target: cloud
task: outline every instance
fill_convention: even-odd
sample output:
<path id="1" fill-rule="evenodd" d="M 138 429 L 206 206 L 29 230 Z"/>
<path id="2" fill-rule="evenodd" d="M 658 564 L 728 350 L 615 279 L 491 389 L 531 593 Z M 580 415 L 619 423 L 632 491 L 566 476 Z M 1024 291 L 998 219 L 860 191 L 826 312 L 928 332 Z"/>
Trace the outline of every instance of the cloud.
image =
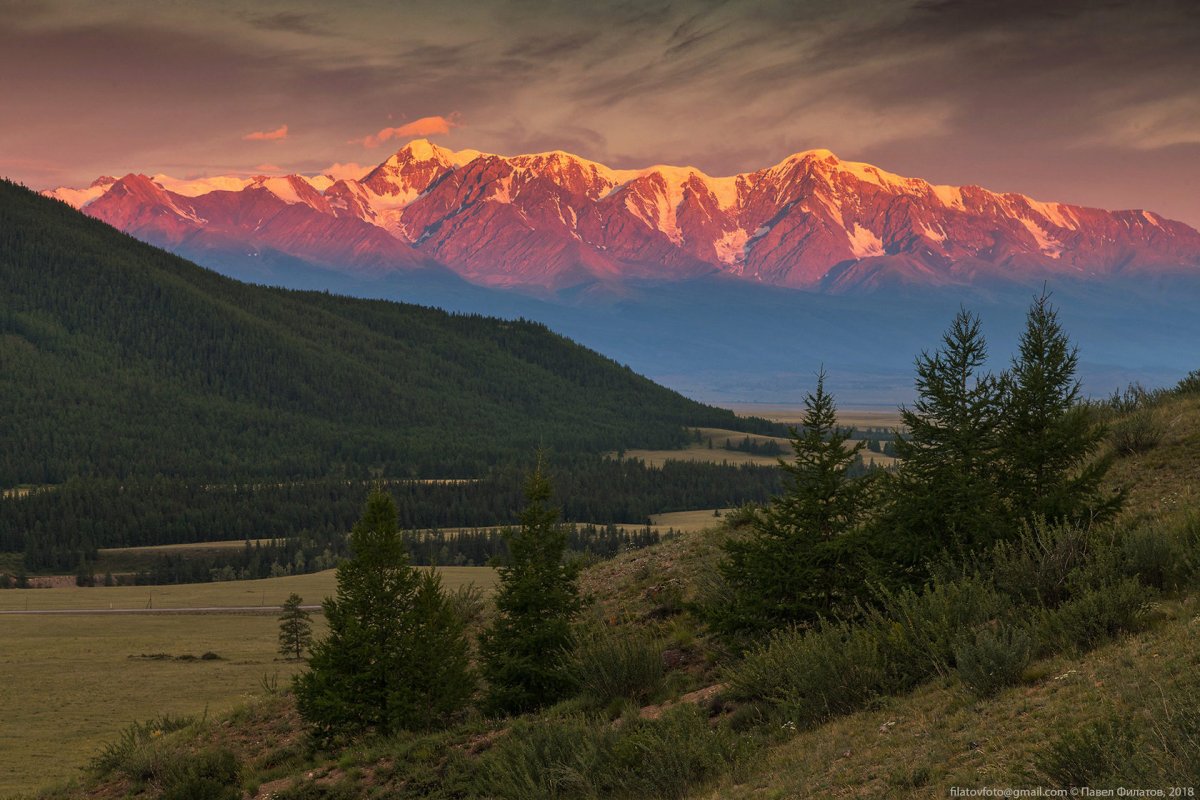
<path id="1" fill-rule="evenodd" d="M 348 162 L 344 163 L 338 162 L 319 170 L 320 174 L 328 175 L 336 180 L 341 179 L 360 179 L 368 172 L 370 168 L 354 162 Z"/>
<path id="2" fill-rule="evenodd" d="M 244 135 L 242 139 L 248 141 L 269 141 L 282 140 L 288 138 L 288 126 L 285 124 L 272 131 L 257 131 Z"/>
<path id="3" fill-rule="evenodd" d="M 281 166 L 269 163 L 264 163 L 255 166 L 254 169 L 257 173 L 275 173 L 284 171 Z"/>
<path id="4" fill-rule="evenodd" d="M 367 148 L 375 148 L 391 138 L 423 137 L 447 133 L 452 129 L 460 126 L 457 120 L 457 115 L 453 114 L 449 117 L 437 116 L 423 117 L 398 127 L 389 127 L 381 129 L 375 134 L 367 136 L 360 140 L 354 140 L 353 144 L 360 142 Z"/>

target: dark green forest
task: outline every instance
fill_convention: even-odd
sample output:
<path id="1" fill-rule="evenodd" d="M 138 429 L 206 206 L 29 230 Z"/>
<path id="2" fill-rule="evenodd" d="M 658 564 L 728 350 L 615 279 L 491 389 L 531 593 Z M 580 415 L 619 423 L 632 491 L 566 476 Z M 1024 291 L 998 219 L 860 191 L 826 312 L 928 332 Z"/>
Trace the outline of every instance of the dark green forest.
<path id="1" fill-rule="evenodd" d="M 9 182 L 0 186 L 0 415 L 5 420 L 0 447 L 0 486 L 59 483 L 76 476 L 126 477 L 164 475 L 213 481 L 318 477 L 440 477 L 480 475 L 488 466 L 541 447 L 568 452 L 678 446 L 687 441 L 684 426 L 748 427 L 731 413 L 692 401 L 534 323 L 448 313 L 424 307 L 246 285 L 193 265 Z"/>
<path id="2" fill-rule="evenodd" d="M 54 488 L 49 494 L 0 499 L 0 551 L 25 551 L 30 569 L 66 569 L 96 547 L 346 531 L 371 480 L 484 478 L 484 486 L 394 488 L 402 494 L 402 525 L 429 527 L 504 523 L 516 508 L 515 476 L 539 448 L 558 455 L 560 485 L 578 489 L 568 519 L 641 522 L 651 512 L 760 499 L 776 484 L 770 470 L 733 471 L 709 465 L 662 470 L 602 465 L 598 454 L 625 449 L 681 447 L 697 425 L 780 435 L 783 427 L 691 401 L 535 323 L 449 313 L 413 305 L 246 285 L 199 267 L 12 183 L 0 181 L 0 490 L 25 485 Z"/>
<path id="3" fill-rule="evenodd" d="M 339 555 L 342 539 L 359 514 L 371 485 L 367 481 L 319 480 L 267 484 L 203 485 L 177 479 L 157 478 L 144 480 L 77 479 L 18 498 L 0 499 L 0 552 L 23 552 L 26 570 L 74 570 L 80 560 L 95 562 L 98 548 L 190 543 L 218 540 L 303 538 L 317 554 L 329 546 Z M 638 461 L 576 456 L 563 458 L 552 470 L 562 490 L 563 511 L 568 520 L 643 524 L 649 515 L 663 511 L 732 506 L 766 500 L 779 489 L 779 473 L 775 468 L 671 462 L 661 468 L 651 468 Z M 387 483 L 386 488 L 398 501 L 400 524 L 407 529 L 470 527 L 514 523 L 521 503 L 522 467 L 510 466 L 493 468 L 485 477 L 470 482 L 432 483 L 401 480 Z"/>

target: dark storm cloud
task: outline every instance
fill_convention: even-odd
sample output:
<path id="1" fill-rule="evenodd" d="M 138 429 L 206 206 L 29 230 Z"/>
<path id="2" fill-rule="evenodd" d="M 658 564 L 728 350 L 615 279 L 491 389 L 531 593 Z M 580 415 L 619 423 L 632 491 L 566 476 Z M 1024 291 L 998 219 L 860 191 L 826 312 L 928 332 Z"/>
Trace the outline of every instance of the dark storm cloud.
<path id="1" fill-rule="evenodd" d="M 929 0 L 922 2 L 805 0 L 555 2 L 454 0 L 397 4 L 365 0 L 333 6 L 319 0 L 187 3 L 122 0 L 101 4 L 72 0 L 0 1 L 0 109 L 20 108 L 22 123 L 0 122 L 0 170 L 49 181 L 51 173 L 82 183 L 98 171 L 190 169 L 211 172 L 252 168 L 262 157 L 242 135 L 288 125 L 288 139 L 272 143 L 272 160 L 290 169 L 321 162 L 370 161 L 375 155 L 349 143 L 429 117 L 454 118 L 458 125 L 441 136 L 446 144 L 505 153 L 562 148 L 623 167 L 682 161 L 720 175 L 763 166 L 806 147 L 828 147 L 842 156 L 945 182 L 973 182 L 1050 198 L 1113 206 L 1147 206 L 1200 223 L 1200 203 L 1190 190 L 1200 173 L 1200 3 L 1163 0 L 1140 2 Z"/>

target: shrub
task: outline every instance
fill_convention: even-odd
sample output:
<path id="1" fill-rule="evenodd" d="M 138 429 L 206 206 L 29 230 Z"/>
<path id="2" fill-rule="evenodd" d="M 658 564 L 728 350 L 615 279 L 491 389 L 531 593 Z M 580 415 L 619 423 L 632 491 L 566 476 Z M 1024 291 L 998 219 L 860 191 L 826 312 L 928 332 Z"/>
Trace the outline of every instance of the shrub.
<path id="1" fill-rule="evenodd" d="M 115 742 L 106 743 L 89 764 L 90 771 L 102 778 L 118 772 L 135 780 L 144 780 L 154 773 L 154 768 L 147 766 L 148 761 L 152 761 L 156 751 L 150 752 L 150 746 L 163 736 L 196 724 L 196 718 L 189 716 L 178 716 L 163 715 L 142 723 L 133 723 L 122 730 Z"/>
<path id="2" fill-rule="evenodd" d="M 469 626 L 478 622 L 482 617 L 486 604 L 482 588 L 472 582 L 460 586 L 448 592 L 447 597 L 449 604 L 453 611 L 464 624 Z"/>
<path id="3" fill-rule="evenodd" d="M 898 687 L 908 688 L 934 674 L 948 675 L 954 665 L 955 651 L 965 631 L 970 631 L 1008 609 L 1009 601 L 978 577 L 965 577 L 954 581 L 936 582 L 921 593 L 908 589 L 882 595 L 882 603 L 868 615 L 867 621 L 886 633 L 885 646 Z"/>
<path id="4" fill-rule="evenodd" d="M 1200 369 L 1191 372 L 1180 381 L 1175 388 L 1175 392 L 1179 394 L 1193 394 L 1200 393 Z"/>
<path id="5" fill-rule="evenodd" d="M 660 798 L 673 800 L 689 796 L 694 789 L 741 762 L 748 755 L 749 744 L 723 728 L 711 728 L 703 711 L 692 704 L 683 704 L 670 710 L 657 720 L 628 719 L 612 742 L 596 784 L 597 790 L 631 798 Z"/>
<path id="6" fill-rule="evenodd" d="M 1111 432 L 1111 441 L 1118 454 L 1131 455 L 1146 452 L 1158 446 L 1164 434 L 1164 427 L 1156 419 L 1152 409 L 1148 407 L 1141 407 L 1125 416 L 1113 425 Z"/>
<path id="7" fill-rule="evenodd" d="M 1100 787 L 1123 782 L 1132 770 L 1132 764 L 1138 752 L 1136 730 L 1130 721 L 1114 716 L 1066 732 L 1035 757 L 1034 764 L 1039 777 L 1054 786 L 1063 788 L 1085 786 Z"/>
<path id="8" fill-rule="evenodd" d="M 1028 633 L 1018 627 L 1002 624 L 997 626 L 986 626 L 978 630 L 972 640 L 961 643 L 955 650 L 956 665 L 964 685 L 975 695 L 981 697 L 990 697 L 1003 688 L 1018 683 L 1031 658 L 1031 639 Z"/>
<path id="9" fill-rule="evenodd" d="M 802 727 L 814 725 L 832 716 L 858 710 L 878 696 L 908 689 L 935 674 L 950 674 L 962 634 L 990 620 L 1008 608 L 1007 600 L 976 577 L 964 579 L 936 584 L 920 594 L 908 589 L 882 595 L 881 605 L 866 612 L 860 623 L 827 622 L 811 630 L 796 629 L 774 634 L 766 645 L 753 650 L 727 674 L 732 698 L 744 700 L 763 700 L 778 706 L 788 720 Z"/>
<path id="10" fill-rule="evenodd" d="M 509 800 L 521 800 L 534 797 L 547 799 L 591 797 L 595 794 L 591 789 L 594 774 L 611 737 L 617 734 L 610 729 L 599 728 L 580 715 L 535 722 L 521 720 L 513 724 L 509 733 L 481 758 L 479 791 L 484 795 Z"/>
<path id="11" fill-rule="evenodd" d="M 1064 649 L 1088 650 L 1103 641 L 1121 633 L 1139 630 L 1147 605 L 1147 588 L 1135 579 L 1127 578 L 1113 583 L 1095 583 L 1079 590 L 1073 598 L 1055 609 L 1043 611 L 1040 622 L 1042 646 L 1053 650 Z"/>
<path id="12" fill-rule="evenodd" d="M 1125 573 L 1155 588 L 1171 591 L 1179 589 L 1190 583 L 1200 571 L 1200 516 L 1190 515 L 1178 525 L 1140 528 L 1130 532 L 1121 542 Z"/>
<path id="13" fill-rule="evenodd" d="M 1153 693 L 1155 710 L 1150 716 L 1150 770 L 1142 777 L 1141 785 L 1181 786 L 1200 784 L 1200 680 L 1193 675 L 1161 691 Z"/>
<path id="14" fill-rule="evenodd" d="M 883 636 L 877 627 L 854 626 L 844 623 L 827 623 L 816 629 L 783 631 L 772 634 L 767 644 L 751 652 L 726 675 L 730 697 L 747 701 L 762 700 L 781 707 L 784 714 L 798 726 L 812 726 L 832 716 L 861 708 L 877 695 L 890 689 L 892 681 Z"/>
<path id="15" fill-rule="evenodd" d="M 1071 574 L 1089 563 L 1097 544 L 1093 535 L 1087 530 L 1079 526 L 1049 524 L 1042 519 L 1025 526 L 1014 540 L 997 543 L 991 554 L 992 580 L 997 589 L 1017 601 L 1044 606 L 1056 606 L 1069 597 Z"/>
<path id="16" fill-rule="evenodd" d="M 169 761 L 162 777 L 163 789 L 160 797 L 164 800 L 240 800 L 243 795 L 239 786 L 240 764 L 233 753 L 223 748 L 210 748 L 191 754 L 177 754 Z"/>
<path id="17" fill-rule="evenodd" d="M 579 689 L 590 701 L 599 706 L 606 706 L 617 700 L 628 700 L 640 703 L 648 700 L 662 687 L 663 679 L 662 646 L 658 641 L 642 632 L 592 625 L 577 632 L 571 663 Z"/>
<path id="18" fill-rule="evenodd" d="M 727 730 L 711 728 L 704 713 L 695 706 L 685 705 L 672 709 L 657 720 L 626 718 L 619 727 L 577 716 L 535 722 L 519 721 L 481 760 L 476 789 L 484 796 L 515 800 L 530 798 L 566 799 L 605 796 L 672 799 L 685 797 L 701 784 L 743 760 L 750 746 Z"/>

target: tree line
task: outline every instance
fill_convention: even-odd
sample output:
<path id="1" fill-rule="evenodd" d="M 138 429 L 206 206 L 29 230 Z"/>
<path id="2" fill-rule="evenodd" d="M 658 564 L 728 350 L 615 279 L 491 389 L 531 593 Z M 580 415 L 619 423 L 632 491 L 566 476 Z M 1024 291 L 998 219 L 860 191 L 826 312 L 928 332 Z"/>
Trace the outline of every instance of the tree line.
<path id="1" fill-rule="evenodd" d="M 233 485 L 205 485 L 157 477 L 149 480 L 75 479 L 56 487 L 0 500 L 0 552 L 22 552 L 26 571 L 75 571 L 82 563 L 95 564 L 99 548 L 149 546 L 221 540 L 279 539 L 285 551 L 260 561 L 268 567 L 275 561 L 285 567 L 295 561 L 298 548 L 307 564 L 330 548 L 336 555 L 369 492 L 369 481 L 325 480 Z M 546 463 L 565 496 L 564 516 L 580 523 L 644 524 L 653 513 L 709 507 L 727 507 L 766 500 L 779 489 L 779 475 L 775 467 L 718 465 L 674 460 L 656 468 L 634 459 L 615 460 L 599 456 L 563 455 Z M 514 464 L 493 470 L 478 480 L 459 482 L 392 481 L 386 484 L 398 502 L 399 523 L 403 529 L 444 529 L 501 525 L 515 522 L 521 503 L 522 465 Z M 204 575 L 202 567 L 164 561 L 159 572 Z M 250 568 L 249 563 L 229 563 L 237 571 Z"/>

